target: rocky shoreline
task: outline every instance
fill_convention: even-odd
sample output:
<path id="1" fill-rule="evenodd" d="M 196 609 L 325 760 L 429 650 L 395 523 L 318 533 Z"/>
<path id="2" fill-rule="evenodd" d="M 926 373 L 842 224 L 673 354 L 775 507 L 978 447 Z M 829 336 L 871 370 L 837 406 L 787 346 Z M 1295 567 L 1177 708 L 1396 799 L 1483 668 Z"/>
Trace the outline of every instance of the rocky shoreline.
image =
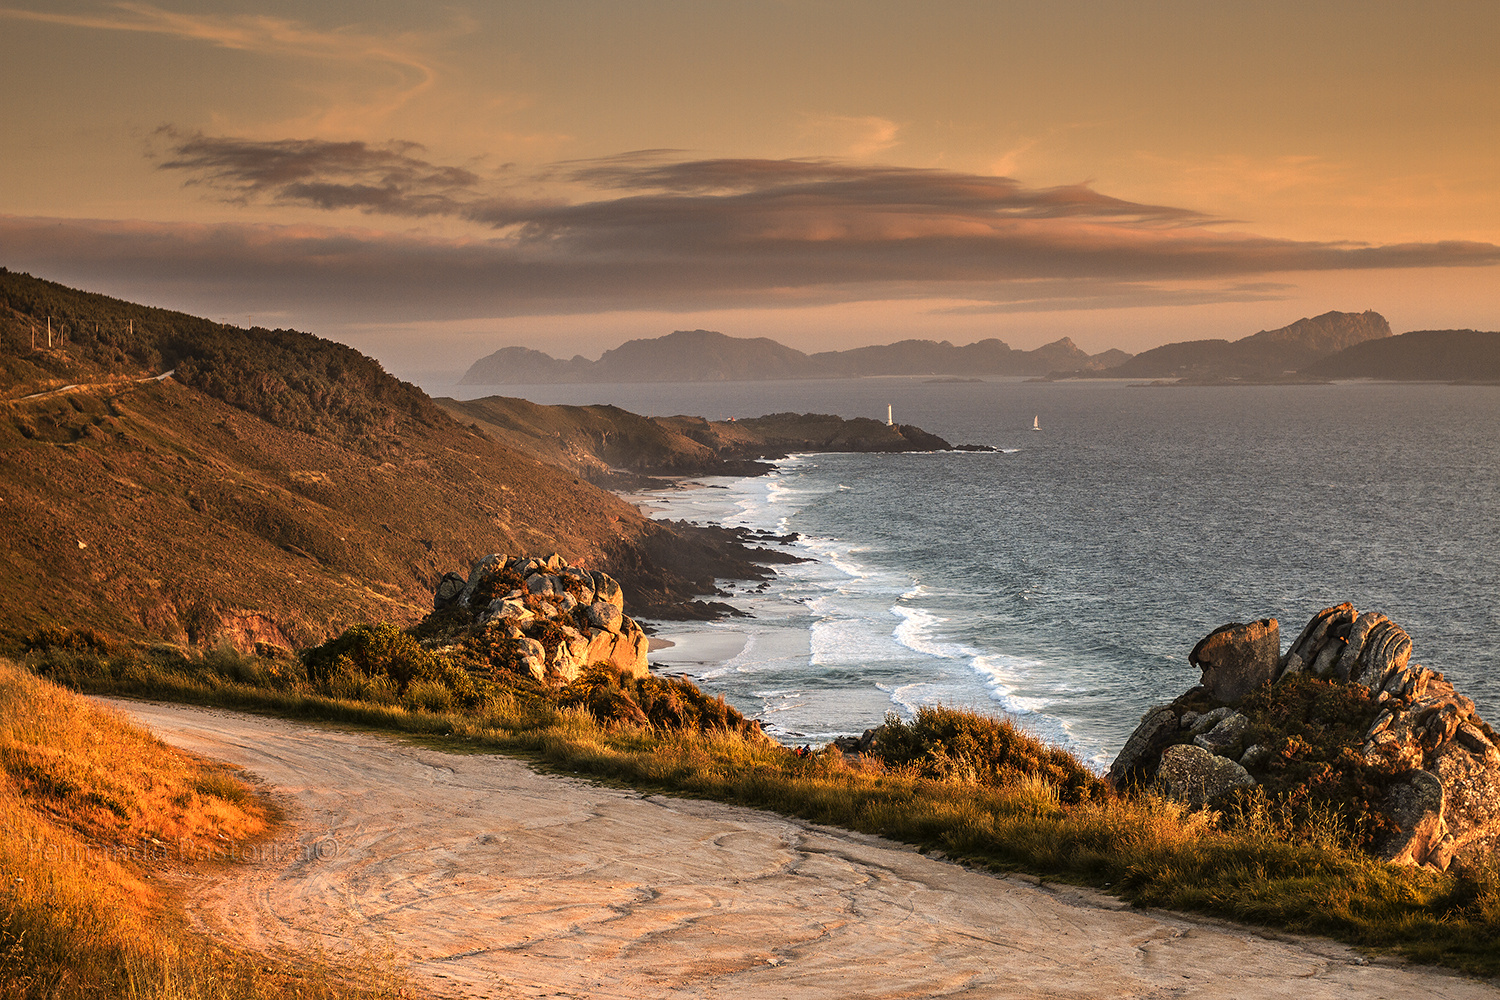
<path id="1" fill-rule="evenodd" d="M 1178 800 L 1193 808 L 1235 813 L 1241 822 L 1256 814 L 1275 814 L 1282 824 L 1335 822 L 1358 847 L 1390 863 L 1422 867 L 1432 871 L 1483 864 L 1500 845 L 1500 736 L 1441 673 L 1411 661 L 1412 638 L 1387 616 L 1345 603 L 1318 611 L 1283 654 L 1276 619 L 1226 624 L 1201 640 L 1187 657 L 1202 673 L 1201 682 L 1170 702 L 1148 709 L 1108 770 L 1107 781 L 1124 794 L 1154 793 Z M 891 723 L 832 741 L 834 746 L 848 755 L 879 754 Z"/>

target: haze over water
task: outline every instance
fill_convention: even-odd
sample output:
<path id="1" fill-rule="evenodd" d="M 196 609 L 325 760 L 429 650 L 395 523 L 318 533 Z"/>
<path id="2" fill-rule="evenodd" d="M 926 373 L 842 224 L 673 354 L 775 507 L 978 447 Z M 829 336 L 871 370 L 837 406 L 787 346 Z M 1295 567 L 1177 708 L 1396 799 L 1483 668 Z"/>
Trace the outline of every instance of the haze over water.
<path id="1" fill-rule="evenodd" d="M 805 382 L 505 387 L 504 394 L 557 403 L 609 402 L 645 414 L 691 413 L 717 418 L 790 410 L 883 418 L 890 403 L 897 418 L 955 441 L 996 445 L 1002 454 L 820 455 L 793 457 L 768 478 L 704 480 L 720 488 L 668 493 L 662 515 L 800 533 L 797 551 L 817 561 L 779 569 L 769 588 L 732 599 L 755 619 L 664 629 L 685 642 L 652 657 L 666 669 L 684 670 L 789 741 L 818 741 L 878 724 L 884 713 L 934 701 L 1014 714 L 1029 728 L 1101 764 L 1111 759 L 1146 707 L 1172 698 L 1198 679 L 1185 654 L 1205 633 L 1226 622 L 1276 616 L 1288 644 L 1315 610 L 1342 601 L 1386 613 L 1413 635 L 1415 660 L 1447 674 L 1488 718 L 1500 717 L 1500 678 L 1493 677 L 1500 591 L 1500 390 L 1490 387 L 1350 383 L 1331 386 L 1144 388 L 1119 383 L 927 382 L 916 378 Z"/>

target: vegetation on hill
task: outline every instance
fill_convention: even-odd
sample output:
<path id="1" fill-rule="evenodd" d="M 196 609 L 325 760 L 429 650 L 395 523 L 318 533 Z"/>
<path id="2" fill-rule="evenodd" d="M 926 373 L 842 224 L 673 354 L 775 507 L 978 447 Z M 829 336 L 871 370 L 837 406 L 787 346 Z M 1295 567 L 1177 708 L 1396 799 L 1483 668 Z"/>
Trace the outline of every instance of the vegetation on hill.
<path id="1" fill-rule="evenodd" d="M 890 425 L 868 418 L 845 419 L 834 415 L 781 413 L 730 421 L 710 421 L 697 416 L 643 417 L 613 406 L 546 406 L 515 398 L 492 396 L 473 400 L 438 399 L 438 403 L 458 420 L 475 424 L 504 444 L 602 485 L 648 485 L 652 476 L 709 475 L 757 475 L 771 468 L 759 460 L 781 458 L 792 452 L 825 451 L 893 452 L 947 450 L 953 445 L 912 425 Z"/>
<path id="2" fill-rule="evenodd" d="M 242 329 L 171 311 L 135 305 L 0 269 L 0 336 L 3 340 L 8 388 L 41 390 L 79 379 L 156 375 L 172 369 L 176 381 L 279 427 L 315 435 L 375 455 L 386 456 L 401 451 L 401 432 L 450 426 L 451 422 L 421 391 L 386 374 L 376 361 L 344 345 L 292 330 Z M 44 348 L 49 324 L 56 344 L 53 350 L 31 350 L 32 339 L 40 336 Z"/>
<path id="3" fill-rule="evenodd" d="M 163 641 L 205 647 L 226 641 L 246 650 L 260 643 L 289 648 L 320 642 L 357 621 L 414 621 L 428 608 L 438 578 L 491 551 L 556 550 L 618 577 L 635 607 L 665 616 L 694 596 L 713 592 L 713 575 L 733 564 L 754 575 L 742 546 L 722 534 L 652 523 L 633 506 L 565 471 L 527 457 L 456 421 L 421 393 L 349 348 L 293 331 L 242 330 L 173 312 L 126 303 L 11 272 L 0 274 L 0 536 L 0 642 L 16 649 L 49 628 L 89 629 L 111 641 Z"/>
<path id="4" fill-rule="evenodd" d="M 397 995 L 401 984 L 380 966 L 328 968 L 309 955 L 296 969 L 266 957 L 235 952 L 190 930 L 172 892 L 162 887 L 179 873 L 251 855 L 272 819 L 269 807 L 230 770 L 171 749 L 138 728 L 6 660 L 0 663 L 0 850 L 0 997 L 57 1000 L 106 997 L 168 998 L 172 1000 L 293 997 L 324 998 Z"/>
<path id="5" fill-rule="evenodd" d="M 544 405 L 517 398 L 493 396 L 472 400 L 439 399 L 437 403 L 460 421 L 473 423 L 509 446 L 603 486 L 651 486 L 650 476 L 721 474 L 760 474 L 770 466 L 726 461 L 707 446 L 689 438 L 656 418 L 637 415 L 611 405 L 567 406 Z"/>

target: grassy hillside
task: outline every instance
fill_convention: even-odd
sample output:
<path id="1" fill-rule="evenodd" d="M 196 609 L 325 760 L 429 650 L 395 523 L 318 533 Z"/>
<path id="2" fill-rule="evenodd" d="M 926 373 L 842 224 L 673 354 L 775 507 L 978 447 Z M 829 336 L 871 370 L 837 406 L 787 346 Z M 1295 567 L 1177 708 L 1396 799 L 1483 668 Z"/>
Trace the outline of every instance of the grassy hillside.
<path id="1" fill-rule="evenodd" d="M 670 614 L 670 604 L 713 587 L 696 557 L 723 545 L 649 522 L 632 506 L 566 472 L 511 450 L 449 416 L 422 393 L 352 349 L 295 331 L 243 330 L 4 272 L 0 282 L 0 640 L 17 643 L 84 642 L 119 640 L 306 646 L 363 620 L 412 620 L 431 607 L 432 589 L 442 574 L 489 552 L 559 553 L 620 577 L 635 608 Z M 49 319 L 55 343 L 45 346 Z"/>
<path id="2" fill-rule="evenodd" d="M 473 423 L 513 448 L 599 484 L 618 485 L 643 484 L 642 476 L 755 473 L 767 471 L 769 466 L 728 463 L 707 446 L 654 419 L 607 405 L 571 406 L 544 405 L 513 397 L 493 396 L 464 401 L 444 398 L 436 401 L 459 421 Z"/>
<path id="3" fill-rule="evenodd" d="M 268 808 L 232 771 L 173 750 L 143 731 L 6 661 L 0 661 L 0 845 L 0 997 L 58 999 L 79 997 L 209 998 L 397 996 L 400 986 L 376 966 L 365 970 L 360 986 L 346 982 L 354 968 L 341 968 L 337 977 L 311 959 L 298 971 L 225 948 L 189 930 L 171 885 L 187 871 L 254 853 L 253 842 L 269 829 Z"/>
<path id="4" fill-rule="evenodd" d="M 492 396 L 466 401 L 445 398 L 436 401 L 460 422 L 471 422 L 508 446 L 597 483 L 609 485 L 640 485 L 650 481 L 641 477 L 688 475 L 754 475 L 770 470 L 760 459 L 783 457 L 793 451 L 858 451 L 893 452 L 948 449 L 949 442 L 908 425 L 891 426 L 868 418 L 846 419 L 833 415 L 783 413 L 732 421 L 709 421 L 700 417 L 644 417 L 610 405 L 548 406 L 510 397 Z"/>

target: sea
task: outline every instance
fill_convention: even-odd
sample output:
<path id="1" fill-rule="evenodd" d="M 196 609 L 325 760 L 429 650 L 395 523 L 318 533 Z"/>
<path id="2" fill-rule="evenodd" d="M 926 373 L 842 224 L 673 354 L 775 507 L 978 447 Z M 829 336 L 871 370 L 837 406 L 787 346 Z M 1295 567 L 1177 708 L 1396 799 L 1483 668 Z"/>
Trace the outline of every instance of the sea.
<path id="1" fill-rule="evenodd" d="M 1500 714 L 1500 387 L 1353 382 L 1328 385 L 1180 387 L 1109 381 L 1041 383 L 1010 379 L 961 380 L 912 377 L 727 383 L 513 386 L 498 391 L 542 403 L 611 403 L 647 415 L 691 414 L 722 420 L 788 411 L 885 418 L 922 427 L 952 442 L 991 445 L 995 452 L 792 455 L 764 477 L 707 477 L 682 488 L 631 497 L 658 516 L 797 535 L 785 548 L 807 561 L 781 567 L 767 584 L 720 581 L 728 602 L 750 616 L 711 623 L 652 622 L 670 646 L 652 653 L 657 669 L 683 674 L 761 722 L 782 742 L 816 745 L 936 703 L 1003 716 L 1101 768 L 1108 765 L 1147 707 L 1170 700 L 1199 680 L 1186 655 L 1199 639 L 1223 623 L 1275 617 L 1287 646 L 1317 610 L 1344 601 L 1389 615 L 1413 636 L 1414 660 L 1444 673 L 1494 722 Z"/>

